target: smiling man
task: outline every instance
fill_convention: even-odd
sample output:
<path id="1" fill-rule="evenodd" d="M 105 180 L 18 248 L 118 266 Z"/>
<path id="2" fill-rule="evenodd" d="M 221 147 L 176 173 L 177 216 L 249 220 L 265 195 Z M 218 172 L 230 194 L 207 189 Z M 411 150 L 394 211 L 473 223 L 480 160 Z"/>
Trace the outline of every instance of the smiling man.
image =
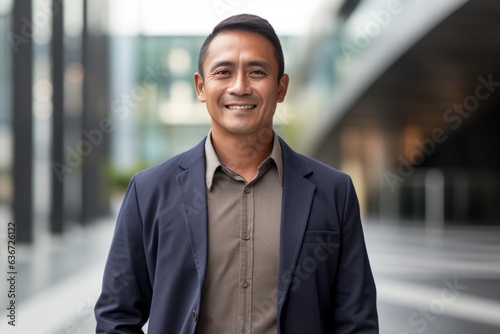
<path id="1" fill-rule="evenodd" d="M 104 275 L 102 293 L 96 305 L 97 333 L 142 333 L 142 327 L 149 319 L 149 333 L 184 333 L 217 334 L 250 333 L 263 334 L 378 333 L 375 287 L 366 250 L 355 191 L 349 176 L 293 151 L 273 130 L 273 117 L 277 104 L 285 100 L 289 78 L 284 72 L 284 59 L 279 39 L 268 21 L 254 15 L 243 14 L 228 18 L 215 27 L 200 50 L 198 72 L 193 76 L 198 99 L 205 104 L 211 119 L 211 132 L 194 148 L 161 164 L 136 174 L 130 182 L 118 219 Z"/>

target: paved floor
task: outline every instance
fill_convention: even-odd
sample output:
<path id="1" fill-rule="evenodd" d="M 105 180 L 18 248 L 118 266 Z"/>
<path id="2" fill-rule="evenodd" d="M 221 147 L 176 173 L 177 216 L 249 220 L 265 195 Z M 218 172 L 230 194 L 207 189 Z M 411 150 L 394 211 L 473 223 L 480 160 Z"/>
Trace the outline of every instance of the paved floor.
<path id="1" fill-rule="evenodd" d="M 488 228 L 478 230 L 472 229 L 450 229 L 438 232 L 431 232 L 420 229 L 386 227 L 369 225 L 366 229 L 366 237 L 379 294 L 379 306 L 380 328 L 382 334 L 468 334 L 472 333 L 489 334 L 500 334 L 500 230 Z"/>
<path id="2" fill-rule="evenodd" d="M 381 334 L 468 334 L 472 333 L 485 334 L 500 333 L 500 229 L 451 229 L 439 232 L 427 232 L 421 229 L 402 228 L 365 223 L 366 238 L 379 295 L 379 310 Z M 3 292 L 0 297 L 2 307 L 0 327 L 0 333 L 60 334 L 67 333 L 94 333 L 93 307 L 99 292 L 102 272 L 115 221 L 108 219 L 85 228 L 73 231 L 62 237 L 43 237 L 34 247 L 22 247 L 18 249 L 17 324 L 15 328 L 8 326 L 3 305 L 8 301 Z M 4 267 L 5 253 L 2 249 L 0 265 Z M 1 291 L 7 291 L 6 282 L 1 281 L 0 286 Z"/>

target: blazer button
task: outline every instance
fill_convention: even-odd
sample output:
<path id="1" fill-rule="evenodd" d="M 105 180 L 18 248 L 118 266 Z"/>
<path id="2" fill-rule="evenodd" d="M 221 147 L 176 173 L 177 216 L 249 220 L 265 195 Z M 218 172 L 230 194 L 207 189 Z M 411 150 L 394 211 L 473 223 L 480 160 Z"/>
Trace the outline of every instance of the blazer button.
<path id="1" fill-rule="evenodd" d="M 196 311 L 196 310 L 193 309 L 192 311 L 192 315 L 195 322 L 198 320 L 198 315 Z"/>

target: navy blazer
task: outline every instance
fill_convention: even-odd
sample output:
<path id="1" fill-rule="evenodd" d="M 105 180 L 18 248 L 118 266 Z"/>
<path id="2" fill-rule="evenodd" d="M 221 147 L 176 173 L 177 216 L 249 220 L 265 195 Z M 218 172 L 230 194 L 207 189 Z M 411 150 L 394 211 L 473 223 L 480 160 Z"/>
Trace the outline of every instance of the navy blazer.
<path id="1" fill-rule="evenodd" d="M 142 333 L 142 326 L 149 320 L 148 331 L 155 334 L 195 333 L 207 264 L 207 215 L 204 140 L 195 147 L 169 160 L 135 175 L 131 180 L 120 211 L 104 275 L 102 291 L 95 308 L 97 323 L 97 333 Z M 378 333 L 378 320 L 376 306 L 376 291 L 365 246 L 356 194 L 349 176 L 312 159 L 296 153 L 280 138 L 283 154 L 283 196 L 280 240 L 277 324 L 279 333 L 287 334 L 354 333 Z"/>

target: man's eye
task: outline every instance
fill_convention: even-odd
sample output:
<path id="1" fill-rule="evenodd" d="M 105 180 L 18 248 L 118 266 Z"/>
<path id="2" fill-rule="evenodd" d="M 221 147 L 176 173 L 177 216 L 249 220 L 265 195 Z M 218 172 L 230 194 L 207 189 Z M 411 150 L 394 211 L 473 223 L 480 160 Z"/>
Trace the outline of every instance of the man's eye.
<path id="1" fill-rule="evenodd" d="M 250 75 L 254 77 L 261 78 L 265 76 L 266 74 L 267 73 L 261 70 L 254 70 L 250 72 Z"/>
<path id="2" fill-rule="evenodd" d="M 227 70 L 219 70 L 214 73 L 217 75 L 228 75 L 231 73 Z"/>

